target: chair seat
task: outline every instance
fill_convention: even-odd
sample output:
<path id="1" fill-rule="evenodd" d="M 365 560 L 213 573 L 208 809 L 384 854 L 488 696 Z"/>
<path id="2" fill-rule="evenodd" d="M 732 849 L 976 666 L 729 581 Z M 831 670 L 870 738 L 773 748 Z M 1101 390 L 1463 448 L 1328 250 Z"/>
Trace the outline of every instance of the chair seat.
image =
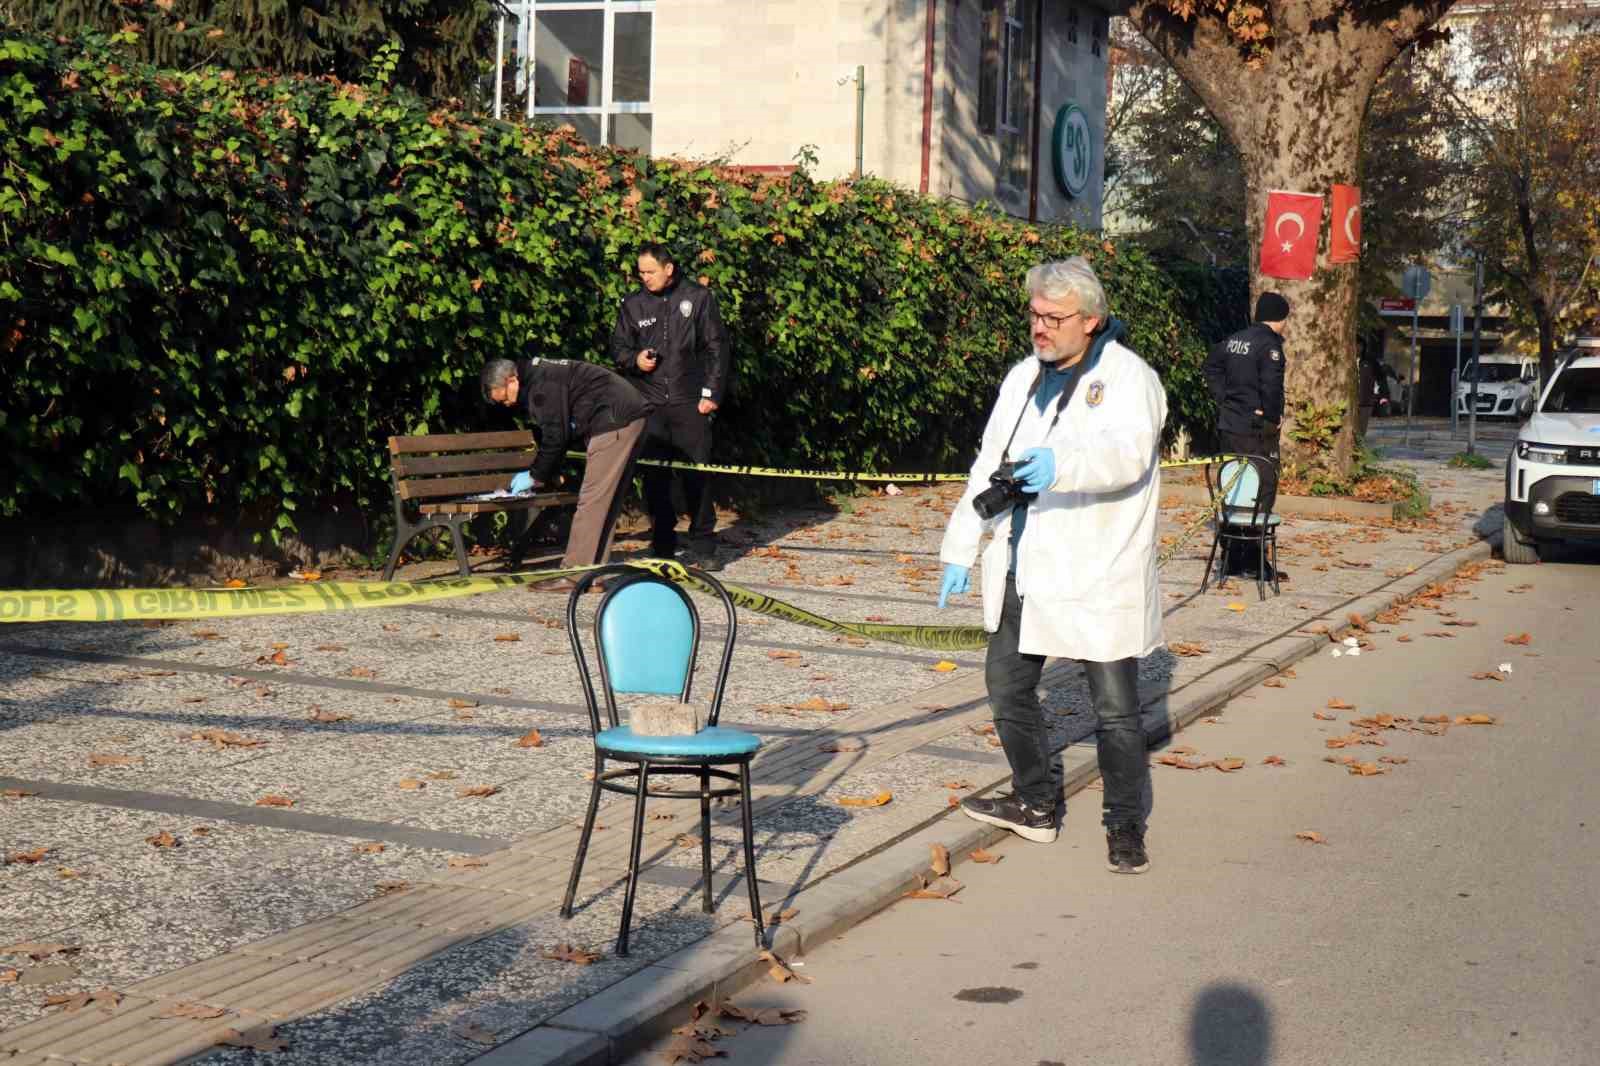
<path id="1" fill-rule="evenodd" d="M 749 755 L 757 751 L 761 744 L 759 736 L 740 730 L 722 727 L 710 727 L 692 735 L 652 736 L 636 735 L 627 725 L 601 731 L 594 740 L 601 750 L 636 755 L 713 758 Z"/>
<path id="2" fill-rule="evenodd" d="M 1230 511 L 1224 516 L 1224 524 L 1231 526 L 1238 526 L 1249 527 L 1253 525 L 1258 527 L 1262 525 L 1264 520 L 1266 525 L 1275 526 L 1281 524 L 1282 520 L 1281 516 L 1275 513 L 1266 515 L 1256 514 L 1253 522 L 1249 511 Z"/>

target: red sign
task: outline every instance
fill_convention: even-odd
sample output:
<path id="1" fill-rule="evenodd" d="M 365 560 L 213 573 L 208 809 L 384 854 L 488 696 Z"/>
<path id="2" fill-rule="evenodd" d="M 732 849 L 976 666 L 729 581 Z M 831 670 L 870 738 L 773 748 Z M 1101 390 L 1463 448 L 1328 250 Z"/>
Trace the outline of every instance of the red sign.
<path id="1" fill-rule="evenodd" d="M 1359 260 L 1361 241 L 1360 193 L 1358 187 L 1334 183 L 1332 187 L 1332 206 L 1329 259 L 1329 263 L 1349 263 Z"/>
<path id="2" fill-rule="evenodd" d="M 1410 312 L 1416 308 L 1416 300 L 1406 297 L 1386 297 L 1379 300 L 1379 312 Z"/>
<path id="3" fill-rule="evenodd" d="M 1298 280 L 1308 280 L 1314 272 L 1323 203 L 1322 196 L 1301 193 L 1269 191 L 1260 257 L 1260 273 L 1270 277 Z"/>

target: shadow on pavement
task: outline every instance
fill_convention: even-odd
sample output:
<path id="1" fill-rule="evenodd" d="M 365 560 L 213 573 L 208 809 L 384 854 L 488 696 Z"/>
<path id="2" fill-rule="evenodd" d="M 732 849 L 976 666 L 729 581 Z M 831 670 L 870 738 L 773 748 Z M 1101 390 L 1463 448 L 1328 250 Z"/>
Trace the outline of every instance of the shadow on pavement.
<path id="1" fill-rule="evenodd" d="M 1200 991 L 1191 1008 L 1189 1028 L 1190 1062 L 1197 1066 L 1256 1066 L 1268 1062 L 1273 1042 L 1271 1010 L 1259 994 L 1244 985 L 1230 982 L 1217 982 Z"/>

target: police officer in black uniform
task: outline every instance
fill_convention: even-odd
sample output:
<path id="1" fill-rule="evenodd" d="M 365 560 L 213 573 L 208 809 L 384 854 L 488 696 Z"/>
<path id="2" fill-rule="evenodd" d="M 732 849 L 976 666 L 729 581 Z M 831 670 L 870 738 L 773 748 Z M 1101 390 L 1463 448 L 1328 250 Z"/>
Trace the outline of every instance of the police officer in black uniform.
<path id="1" fill-rule="evenodd" d="M 661 244 L 651 242 L 640 247 L 637 264 L 642 289 L 623 299 L 609 346 L 617 368 L 654 408 L 647 423 L 642 457 L 706 462 L 712 447 L 711 421 L 724 399 L 731 355 L 715 297 L 708 289 L 682 277 L 671 252 Z M 709 569 L 715 568 L 715 515 L 707 491 L 708 477 L 687 469 L 681 472 L 689 524 L 691 562 Z M 672 499 L 672 470 L 646 465 L 643 476 L 646 501 L 652 516 L 651 555 L 671 559 L 677 548 L 677 512 Z"/>
<path id="2" fill-rule="evenodd" d="M 1217 432 L 1223 452 L 1264 457 L 1266 461 L 1256 463 L 1260 478 L 1260 498 L 1263 512 L 1269 511 L 1275 499 L 1278 480 L 1280 422 L 1283 414 L 1285 360 L 1282 335 L 1290 311 L 1286 298 L 1275 292 L 1263 292 L 1257 300 L 1253 324 L 1213 345 L 1202 369 L 1218 411 Z M 1228 565 L 1230 572 L 1240 567 Z"/>

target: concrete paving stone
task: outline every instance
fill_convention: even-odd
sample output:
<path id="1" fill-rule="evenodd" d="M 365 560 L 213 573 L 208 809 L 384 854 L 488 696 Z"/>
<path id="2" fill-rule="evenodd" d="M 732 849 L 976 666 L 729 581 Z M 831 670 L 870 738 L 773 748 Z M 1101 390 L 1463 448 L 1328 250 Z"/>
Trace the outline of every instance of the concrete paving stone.
<path id="1" fill-rule="evenodd" d="M 81 1052 L 104 1041 L 112 1043 L 149 1024 L 155 1011 L 153 1001 L 130 997 L 111 1011 L 93 1008 L 72 1012 L 54 1009 L 31 1024 L 0 1031 L 0 1049 L 44 1054 L 69 1059 L 90 1059 Z"/>
<path id="2" fill-rule="evenodd" d="M 429 957 L 476 938 L 476 933 L 459 931 L 440 932 L 435 928 L 395 927 L 369 923 L 373 926 L 366 937 L 334 947 L 316 957 L 319 963 L 346 966 L 357 971 L 368 971 L 391 976 Z"/>
<path id="3" fill-rule="evenodd" d="M 247 961 L 255 975 L 247 980 L 230 983 L 230 987 L 213 991 L 204 997 L 206 1002 L 235 1009 L 246 1017 L 258 1016 L 276 1018 L 290 1017 L 335 1003 L 381 982 L 381 975 L 361 972 L 351 967 L 320 961 L 308 962 L 274 959 L 274 969 L 263 973 L 256 969 L 257 960 L 251 959 Z M 235 955 L 235 959 L 243 963 L 246 957 Z"/>
<path id="4" fill-rule="evenodd" d="M 610 1043 L 601 1035 L 542 1026 L 520 1035 L 510 1042 L 472 1060 L 473 1066 L 527 1066 L 536 1062 L 540 1066 L 575 1066 L 595 1061 L 604 1061 Z"/>

